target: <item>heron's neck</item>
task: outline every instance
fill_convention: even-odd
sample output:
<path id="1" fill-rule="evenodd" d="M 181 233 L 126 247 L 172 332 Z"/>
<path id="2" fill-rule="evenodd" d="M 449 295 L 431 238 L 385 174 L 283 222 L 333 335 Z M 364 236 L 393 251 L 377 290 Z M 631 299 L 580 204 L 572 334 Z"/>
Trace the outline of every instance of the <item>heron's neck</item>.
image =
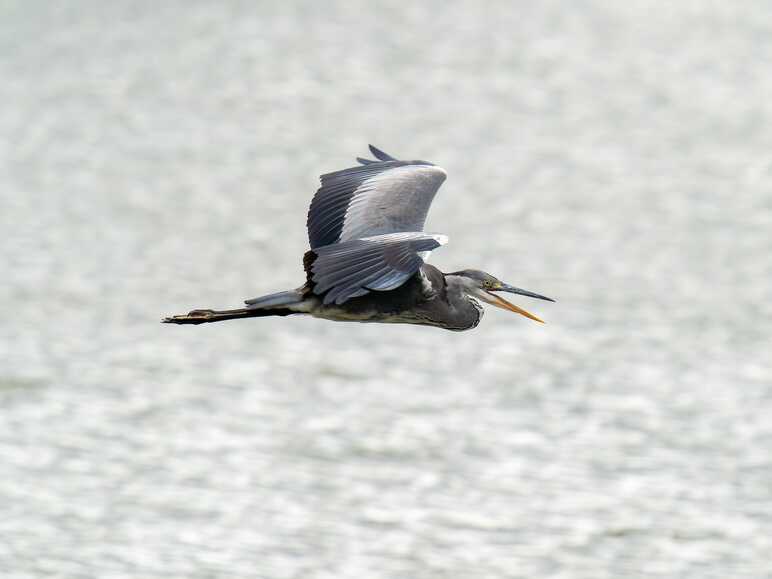
<path id="1" fill-rule="evenodd" d="M 457 307 L 472 306 L 482 315 L 483 307 L 481 303 L 472 296 L 472 282 L 468 277 L 450 274 L 445 274 L 446 289 L 448 297 L 448 301 L 453 305 Z"/>

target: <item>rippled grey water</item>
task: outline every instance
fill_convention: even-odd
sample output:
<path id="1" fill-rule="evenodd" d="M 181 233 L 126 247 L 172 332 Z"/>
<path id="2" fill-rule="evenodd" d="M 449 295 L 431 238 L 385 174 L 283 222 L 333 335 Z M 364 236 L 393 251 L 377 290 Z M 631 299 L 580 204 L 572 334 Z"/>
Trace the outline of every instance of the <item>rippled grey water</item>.
<path id="1" fill-rule="evenodd" d="M 0 209 L 3 320 L 0 324 L 0 574 L 4 577 L 253 577 L 257 578 L 408 577 L 614 578 L 623 577 L 755 578 L 772 576 L 772 364 L 769 332 L 772 321 L 772 99 L 772 12 L 767 2 L 565 2 L 376 4 L 12 2 L 0 4 Z M 399 156 L 434 160 L 450 173 L 430 215 L 429 227 L 452 238 L 432 259 L 441 268 L 481 267 L 516 285 L 559 298 L 557 304 L 527 303 L 549 322 L 544 326 L 494 310 L 475 331 L 459 334 L 424 328 L 334 324 L 305 319 L 252 320 L 207 327 L 162 327 L 160 317 L 199 306 L 224 306 L 300 283 L 306 208 L 319 174 L 349 164 L 370 141 Z"/>

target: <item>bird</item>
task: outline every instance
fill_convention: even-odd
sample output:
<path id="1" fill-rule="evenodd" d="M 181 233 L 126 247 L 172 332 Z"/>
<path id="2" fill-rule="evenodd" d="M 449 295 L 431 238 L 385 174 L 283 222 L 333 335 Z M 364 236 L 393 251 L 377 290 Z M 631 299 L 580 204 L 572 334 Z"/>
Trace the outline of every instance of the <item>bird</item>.
<path id="1" fill-rule="evenodd" d="M 161 322 L 175 324 L 198 324 L 253 317 L 307 315 L 328 320 L 411 324 L 460 331 L 476 328 L 483 316 L 483 302 L 543 323 L 540 318 L 497 295 L 502 292 L 554 302 L 551 298 L 510 285 L 483 271 L 470 269 L 444 273 L 427 262 L 430 253 L 448 242 L 448 236 L 424 232 L 424 225 L 431 203 L 447 175 L 441 167 L 422 160 L 399 160 L 369 144 L 374 159 L 356 157 L 359 165 L 322 175 L 308 212 L 307 227 L 310 248 L 302 258 L 307 281 L 298 288 L 246 300 L 243 308 L 225 310 L 195 309 L 186 314 L 167 317 Z"/>

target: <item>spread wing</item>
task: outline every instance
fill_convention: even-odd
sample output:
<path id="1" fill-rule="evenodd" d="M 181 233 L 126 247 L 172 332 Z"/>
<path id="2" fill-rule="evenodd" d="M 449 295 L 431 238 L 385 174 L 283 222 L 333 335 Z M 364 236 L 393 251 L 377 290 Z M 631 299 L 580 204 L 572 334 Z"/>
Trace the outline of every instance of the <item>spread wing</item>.
<path id="1" fill-rule="evenodd" d="M 323 296 L 324 305 L 334 303 L 339 305 L 351 298 L 366 295 L 370 290 L 387 291 L 399 287 L 419 270 L 424 261 L 420 253 L 430 251 L 446 243 L 447 237 L 440 235 L 434 235 L 417 232 L 400 232 L 348 240 L 314 249 L 315 259 L 308 267 L 308 276 L 315 294 Z"/>
<path id="2" fill-rule="evenodd" d="M 443 169 L 425 161 L 403 161 L 397 160 L 370 145 L 370 149 L 377 161 L 357 158 L 363 165 L 327 174 L 321 176 L 321 186 L 317 191 L 310 206 L 307 223 L 310 245 L 313 250 L 325 246 L 355 239 L 399 232 L 422 232 L 431 201 L 447 176 Z"/>

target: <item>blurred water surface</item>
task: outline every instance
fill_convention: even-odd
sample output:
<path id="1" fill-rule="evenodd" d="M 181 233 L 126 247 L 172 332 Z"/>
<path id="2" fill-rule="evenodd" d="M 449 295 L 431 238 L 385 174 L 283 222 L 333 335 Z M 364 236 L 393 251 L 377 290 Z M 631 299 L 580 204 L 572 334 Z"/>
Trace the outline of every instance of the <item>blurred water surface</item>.
<path id="1" fill-rule="evenodd" d="M 772 347 L 772 159 L 772 10 L 769 3 L 653 2 L 368 3 L 12 2 L 0 3 L 0 212 L 3 320 L 0 324 L 0 573 L 4 578 L 51 577 L 325 578 L 488 577 L 612 578 L 625 577 L 755 578 L 772 576 Z M 450 174 L 429 216 L 428 230 L 447 233 L 452 242 L 432 256 L 442 270 L 479 267 L 511 283 L 558 298 L 557 305 L 519 301 L 549 321 L 545 327 L 498 310 L 490 312 L 475 331 L 459 334 L 427 328 L 330 323 L 302 318 L 251 320 L 201 327 L 161 326 L 161 316 L 203 306 L 222 307 L 301 283 L 305 214 L 318 174 L 350 165 L 370 141 L 397 156 L 433 160 Z"/>

